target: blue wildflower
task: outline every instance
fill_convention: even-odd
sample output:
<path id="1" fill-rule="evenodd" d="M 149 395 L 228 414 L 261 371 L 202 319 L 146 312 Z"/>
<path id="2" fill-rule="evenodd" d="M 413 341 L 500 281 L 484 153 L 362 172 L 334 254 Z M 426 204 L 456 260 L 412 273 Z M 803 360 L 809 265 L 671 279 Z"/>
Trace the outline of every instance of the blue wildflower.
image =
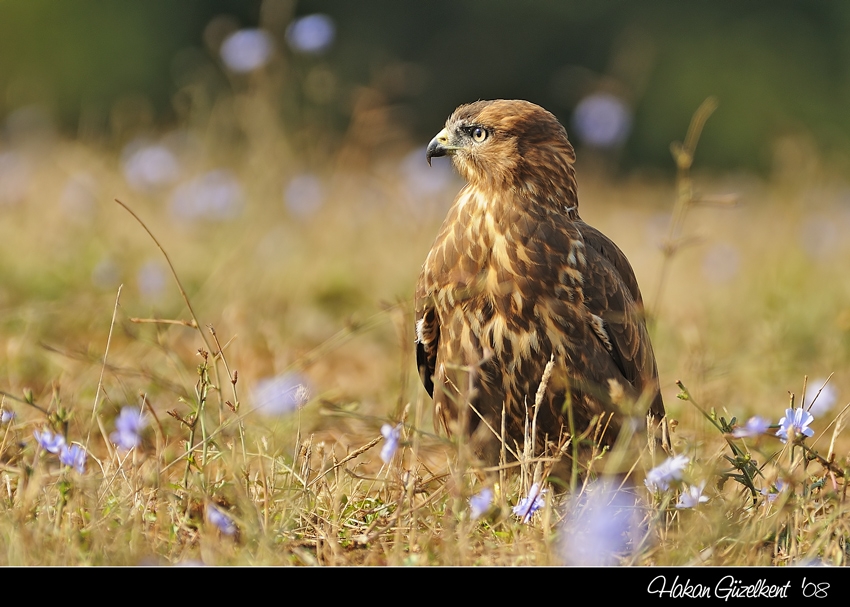
<path id="1" fill-rule="evenodd" d="M 669 489 L 670 483 L 682 479 L 682 473 L 689 460 L 688 456 L 680 455 L 668 459 L 664 462 L 649 471 L 645 480 L 645 484 L 651 491 L 664 490 Z"/>
<path id="2" fill-rule="evenodd" d="M 469 500 L 470 510 L 470 515 L 472 520 L 476 520 L 486 513 L 489 509 L 493 498 L 493 491 L 489 488 L 485 488 Z"/>
<path id="3" fill-rule="evenodd" d="M 764 488 L 760 490 L 761 495 L 765 497 L 767 503 L 771 503 L 775 501 L 779 496 L 787 487 L 787 483 L 786 483 L 780 479 L 775 482 L 771 488 Z"/>
<path id="4" fill-rule="evenodd" d="M 743 427 L 737 427 L 732 431 L 733 436 L 738 438 L 758 436 L 765 433 L 769 428 L 771 422 L 761 416 L 754 416 L 747 421 Z"/>
<path id="5" fill-rule="evenodd" d="M 237 529 L 235 524 L 229 516 L 213 504 L 211 502 L 207 507 L 206 513 L 207 515 L 207 519 L 223 533 L 227 535 L 233 535 Z"/>
<path id="6" fill-rule="evenodd" d="M 35 430 L 33 434 L 38 444 L 47 451 L 53 453 L 58 453 L 65 444 L 65 440 L 63 436 L 59 434 L 53 434 L 49 429 L 45 429 L 42 431 Z"/>
<path id="7" fill-rule="evenodd" d="M 226 66 L 233 72 L 244 73 L 253 71 L 263 66 L 270 60 L 274 47 L 273 40 L 267 32 L 261 29 L 246 28 L 234 32 L 225 39 L 220 49 L 220 54 Z"/>
<path id="8" fill-rule="evenodd" d="M 296 411 L 308 403 L 311 397 L 311 391 L 305 379 L 295 372 L 259 380 L 252 390 L 256 409 L 262 414 L 270 416 L 284 414 Z"/>
<path id="9" fill-rule="evenodd" d="M 15 412 L 5 409 L 0 409 L 0 424 L 4 424 L 8 423 L 15 418 Z"/>
<path id="10" fill-rule="evenodd" d="M 178 178 L 180 171 L 176 156 L 165 146 L 158 144 L 152 144 L 139 140 L 135 140 L 126 146 L 122 153 L 124 175 L 129 184 L 134 190 L 151 193 L 158 191 L 171 184 Z"/>
<path id="11" fill-rule="evenodd" d="M 787 408 L 785 413 L 785 417 L 781 418 L 779 422 L 780 427 L 776 434 L 784 443 L 798 435 L 803 435 L 807 437 L 813 436 L 814 432 L 808 425 L 814 421 L 814 417 L 810 413 L 800 407 L 796 409 Z"/>
<path id="12" fill-rule="evenodd" d="M 110 440 L 123 450 L 128 451 L 138 446 L 141 442 L 141 432 L 147 423 L 140 409 L 130 406 L 124 406 L 115 421 L 115 432 L 110 434 Z"/>
<path id="13" fill-rule="evenodd" d="M 294 20 L 288 27 L 285 35 L 291 49 L 297 52 L 319 55 L 329 49 L 335 38 L 336 28 L 333 20 L 325 14 L 311 14 Z"/>
<path id="14" fill-rule="evenodd" d="M 695 508 L 698 504 L 706 502 L 710 499 L 706 496 L 702 495 L 702 492 L 705 486 L 705 480 L 698 485 L 685 485 L 677 503 L 675 507 L 680 509 L 689 508 Z"/>
<path id="15" fill-rule="evenodd" d="M 634 538 L 643 535 L 640 501 L 632 488 L 623 486 L 613 479 L 599 479 L 589 483 L 580 495 L 571 497 L 567 506 L 564 520 L 560 527 L 559 552 L 564 564 L 572 566 L 609 566 L 617 564 L 620 556 L 627 554 L 632 548 Z"/>
<path id="16" fill-rule="evenodd" d="M 573 116 L 573 126 L 579 138 L 585 143 L 593 147 L 602 148 L 612 148 L 621 145 L 626 139 L 631 129 L 632 117 L 632 112 L 627 103 L 619 97 L 608 93 L 596 92 L 582 99 L 575 108 Z"/>
<path id="17" fill-rule="evenodd" d="M 513 507 L 513 513 L 519 517 L 523 523 L 528 523 L 534 513 L 542 507 L 544 503 L 542 496 L 547 490 L 541 489 L 539 483 L 534 483 L 531 487 L 527 496 L 520 501 L 517 505 Z"/>
<path id="18" fill-rule="evenodd" d="M 195 177 L 177 187 L 172 194 L 170 204 L 172 213 L 178 218 L 186 220 L 203 219 L 209 221 L 226 221 L 234 219 L 242 214 L 245 203 L 244 188 L 235 174 L 228 169 L 215 169 Z"/>
<path id="19" fill-rule="evenodd" d="M 384 424 L 381 429 L 381 432 L 385 440 L 385 442 L 381 450 L 380 457 L 384 463 L 389 463 L 392 459 L 395 453 L 398 448 L 402 425 L 400 424 L 394 427 L 389 424 Z"/>
<path id="20" fill-rule="evenodd" d="M 84 474 L 87 457 L 85 449 L 78 445 L 74 444 L 70 446 L 64 445 L 60 448 L 59 459 L 62 464 L 68 466 L 75 468 L 80 474 Z"/>

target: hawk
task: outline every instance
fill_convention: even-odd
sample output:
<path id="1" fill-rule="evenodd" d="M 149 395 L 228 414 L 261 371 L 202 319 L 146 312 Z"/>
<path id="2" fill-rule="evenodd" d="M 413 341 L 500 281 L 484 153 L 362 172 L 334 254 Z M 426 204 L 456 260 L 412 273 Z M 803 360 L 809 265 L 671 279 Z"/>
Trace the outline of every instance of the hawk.
<path id="1" fill-rule="evenodd" d="M 654 355 L 644 319 L 642 298 L 634 272 L 623 252 L 611 240 L 580 218 L 574 166 L 576 155 L 565 130 L 553 114 L 526 100 L 491 100 L 459 106 L 427 147 L 426 159 L 448 155 L 467 184 L 457 196 L 422 267 L 415 294 L 416 352 L 420 376 L 435 405 L 435 416 L 448 432 L 465 432 L 475 437 L 474 448 L 487 462 L 496 463 L 501 447 L 498 439 L 503 423 L 510 448 L 523 447 L 524 433 L 547 363 L 554 360 L 537 415 L 538 455 L 547 440 L 557 442 L 572 427 L 577 435 L 602 418 L 607 425 L 601 443 L 612 445 L 626 417 L 642 420 L 647 413 L 659 423 L 665 415 Z"/>

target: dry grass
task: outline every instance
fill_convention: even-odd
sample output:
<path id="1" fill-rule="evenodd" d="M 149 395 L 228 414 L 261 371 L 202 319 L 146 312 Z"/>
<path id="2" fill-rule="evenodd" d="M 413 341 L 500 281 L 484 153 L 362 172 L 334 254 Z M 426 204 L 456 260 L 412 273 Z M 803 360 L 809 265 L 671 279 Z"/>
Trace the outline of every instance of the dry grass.
<path id="1" fill-rule="evenodd" d="M 664 457 L 625 445 L 591 463 L 598 475 L 615 466 L 631 471 L 622 486 L 628 499 L 586 476 L 574 478 L 573 494 L 546 490 L 540 510 L 525 524 L 511 512 L 535 482 L 536 453 L 524 456 L 520 474 L 483 472 L 464 445 L 434 434 L 430 406 L 413 368 L 412 285 L 458 181 L 415 197 L 392 155 L 369 152 L 370 163 L 352 163 L 364 141 L 348 141 L 337 159 L 320 166 L 327 192 L 322 208 L 304 218 L 287 211 L 279 193 L 298 166 L 282 134 L 250 124 L 259 116 L 251 97 L 235 115 L 246 137 L 232 156 L 221 150 L 213 124 L 201 132 L 194 170 L 229 164 L 244 187 L 245 212 L 230 221 L 178 220 L 169 211 L 170 188 L 142 195 L 127 188 L 117 154 L 103 143 L 56 140 L 18 151 L 32 166 L 23 197 L 0 207 L 0 403 L 16 416 L 0 429 L 0 564 L 421 564 L 544 565 L 579 561 L 568 538 L 596 512 L 628 512 L 629 526 L 606 561 L 624 564 L 782 565 L 816 560 L 845 564 L 848 509 L 844 490 L 848 443 L 841 412 L 850 391 L 850 285 L 845 276 L 850 247 L 841 237 L 850 227 L 845 184 L 811 172 L 763 182 L 751 177 L 694 177 L 695 189 L 739 192 L 742 204 L 732 210 L 693 206 L 681 231 L 685 244 L 668 260 L 663 291 L 658 288 L 674 187 L 667 180 L 604 180 L 579 172 L 583 216 L 617 241 L 635 267 L 654 316 L 654 342 L 670 417 L 676 420 L 674 450 L 691 458 L 683 479 L 690 485 L 705 481 L 707 501 L 690 510 L 674 508 L 682 486 L 651 495 L 642 479 Z M 793 396 L 799 403 L 805 377 L 828 377 L 840 400 L 814 421 L 815 436 L 804 441 L 826 461 L 807 461 L 804 447 L 781 443 L 771 432 L 758 438 L 733 439 L 722 432 L 758 413 L 776 424 Z M 256 409 L 259 380 L 276 376 L 311 386 L 307 403 L 290 413 L 268 414 Z M 83 474 L 37 446 L 32 431 L 48 427 L 89 453 Z M 110 439 L 119 411 L 127 405 L 146 410 L 141 444 L 128 452 Z M 381 461 L 381 425 L 402 423 L 400 448 L 388 463 Z M 129 213 L 112 201 L 116 196 L 133 209 L 165 249 L 185 290 L 185 300 L 160 250 Z M 474 521 L 468 500 L 486 486 L 495 488 L 494 506 Z M 64 188 L 81 175 L 87 176 L 90 199 L 70 205 Z M 209 519 L 216 508 L 232 520 L 236 532 L 225 533 Z M 779 480 L 786 486 L 773 501 L 746 488 L 768 491 Z M 143 267 L 155 275 L 155 289 L 138 278 Z M 609 492 L 616 508 L 591 500 Z"/>

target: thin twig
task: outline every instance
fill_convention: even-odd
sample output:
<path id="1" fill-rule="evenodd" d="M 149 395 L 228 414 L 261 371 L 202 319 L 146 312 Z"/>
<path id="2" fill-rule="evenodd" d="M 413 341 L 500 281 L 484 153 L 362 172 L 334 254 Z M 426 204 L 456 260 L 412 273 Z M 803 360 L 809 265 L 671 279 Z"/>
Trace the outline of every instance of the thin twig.
<path id="1" fill-rule="evenodd" d="M 231 386 L 234 400 L 232 408 L 234 413 L 238 412 L 239 408 L 239 400 L 236 388 L 238 377 L 237 372 L 231 372 L 230 368 L 224 353 L 224 347 L 221 346 L 214 328 L 212 325 L 207 325 L 217 348 L 218 352 L 214 354 L 214 362 L 218 357 L 222 360 Z M 245 442 L 244 425 L 240 419 L 238 426 L 239 435 L 242 452 L 243 461 L 247 459 L 247 451 Z M 217 380 L 220 381 L 220 377 L 217 373 Z M 219 386 L 219 394 L 221 394 L 221 386 Z"/>
<path id="2" fill-rule="evenodd" d="M 198 331 L 206 347 L 207 351 L 212 351 L 212 350 L 204 332 L 200 329 L 201 325 L 184 288 L 174 267 L 167 252 L 141 218 L 123 202 L 116 198 L 115 202 L 122 206 L 126 211 L 132 215 L 148 234 L 164 256 L 174 278 L 183 299 L 190 313 L 195 324 L 194 326 Z"/>
<path id="3" fill-rule="evenodd" d="M 108 334 L 106 346 L 103 358 L 99 380 L 97 385 L 90 426 L 89 425 L 85 446 L 87 452 L 92 428 L 97 413 L 100 396 L 102 389 L 108 354 L 119 305 L 121 291 L 123 287 L 122 283 L 118 288 L 112 317 Z M 104 442 L 108 442 L 107 436 L 103 435 Z"/>
<path id="4" fill-rule="evenodd" d="M 48 411 L 30 400 L 23 399 L 11 394 L 4 391 L 0 391 L 0 395 L 11 399 L 21 403 L 32 407 L 36 409 L 45 415 L 49 415 Z"/>
<path id="5" fill-rule="evenodd" d="M 335 465 L 319 475 L 307 484 L 307 489 L 313 485 L 328 474 L 334 471 L 347 462 L 372 448 L 380 442 L 384 437 L 377 437 L 365 445 L 357 449 L 335 464 Z"/>
<path id="6" fill-rule="evenodd" d="M 192 328 L 198 328 L 195 320 L 170 319 L 150 318 L 141 318 L 131 317 L 128 321 L 135 323 L 170 324 L 186 326 Z"/>
<path id="7" fill-rule="evenodd" d="M 668 228 L 668 232 L 662 248 L 662 263 L 659 273 L 659 280 L 648 316 L 650 323 L 659 315 L 661 299 L 666 284 L 671 261 L 675 255 L 688 241 L 681 236 L 686 216 L 690 207 L 705 201 L 716 202 L 723 199 L 723 206 L 728 206 L 728 198 L 698 199 L 693 192 L 693 184 L 690 173 L 697 145 L 706 121 L 717 108 L 718 104 L 717 99 L 712 96 L 704 100 L 693 115 L 683 144 L 675 141 L 670 147 L 677 169 L 677 195 Z"/>

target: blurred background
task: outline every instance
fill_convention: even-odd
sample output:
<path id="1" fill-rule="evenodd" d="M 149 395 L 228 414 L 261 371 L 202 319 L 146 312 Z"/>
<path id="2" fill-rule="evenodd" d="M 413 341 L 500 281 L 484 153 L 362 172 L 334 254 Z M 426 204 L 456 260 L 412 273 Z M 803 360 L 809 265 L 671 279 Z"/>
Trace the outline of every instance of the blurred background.
<path id="1" fill-rule="evenodd" d="M 333 154 L 364 103 L 384 108 L 394 128 L 418 141 L 426 141 L 456 105 L 479 98 L 514 97 L 532 99 L 559 115 L 580 145 L 617 149 L 617 168 L 669 167 L 668 142 L 680 136 L 693 109 L 709 94 L 717 95 L 723 104 L 699 150 L 702 166 L 769 171 L 788 161 L 788 138 L 806 142 L 806 154 L 847 157 L 850 135 L 850 6 L 840 0 L 814 2 L 738 0 L 680 2 L 676 0 L 529 1 L 519 11 L 513 1 L 433 1 L 425 5 L 380 0 L 371 2 L 268 0 L 202 0 L 103 3 L 87 0 L 60 3 L 34 0 L 0 4 L 0 115 L 5 117 L 4 140 L 41 119 L 66 134 L 119 142 L 146 129 L 210 121 L 223 99 L 254 84 L 261 76 L 277 87 L 270 110 L 291 137 L 308 139 L 313 154 Z"/>
<path id="2" fill-rule="evenodd" d="M 560 117 L 577 148 L 582 213 L 626 250 L 657 320 L 655 341 L 666 397 L 676 406 L 674 380 L 681 378 L 709 405 L 735 405 L 739 413 L 783 409 L 788 391 L 800 392 L 805 374 L 831 381 L 836 399 L 847 393 L 850 329 L 847 234 L 850 229 L 850 4 L 842 0 L 561 1 L 435 0 L 428 3 L 264 0 L 0 1 L 0 384 L 11 393 L 30 387 L 43 400 L 61 388 L 70 403 L 93 396 L 117 288 L 123 284 L 109 395 L 115 410 L 142 390 L 164 409 L 191 391 L 198 335 L 182 326 L 134 322 L 133 318 L 185 318 L 186 309 L 163 257 L 131 217 L 111 201 L 117 196 L 136 210 L 168 250 L 202 321 L 216 325 L 239 371 L 241 385 L 271 411 L 288 411 L 312 399 L 324 402 L 326 412 L 363 413 L 369 432 L 423 394 L 412 374 L 412 290 L 422 261 L 460 183 L 447 161 L 426 165 L 423 148 L 458 104 L 484 98 L 519 97 L 539 103 Z M 670 143 L 683 138 L 693 111 L 710 94 L 720 100 L 696 151 L 697 187 L 708 193 L 738 193 L 742 205 L 735 209 L 697 209 L 689 220 L 694 244 L 675 259 L 663 292 L 660 285 L 661 252 L 676 192 Z"/>

